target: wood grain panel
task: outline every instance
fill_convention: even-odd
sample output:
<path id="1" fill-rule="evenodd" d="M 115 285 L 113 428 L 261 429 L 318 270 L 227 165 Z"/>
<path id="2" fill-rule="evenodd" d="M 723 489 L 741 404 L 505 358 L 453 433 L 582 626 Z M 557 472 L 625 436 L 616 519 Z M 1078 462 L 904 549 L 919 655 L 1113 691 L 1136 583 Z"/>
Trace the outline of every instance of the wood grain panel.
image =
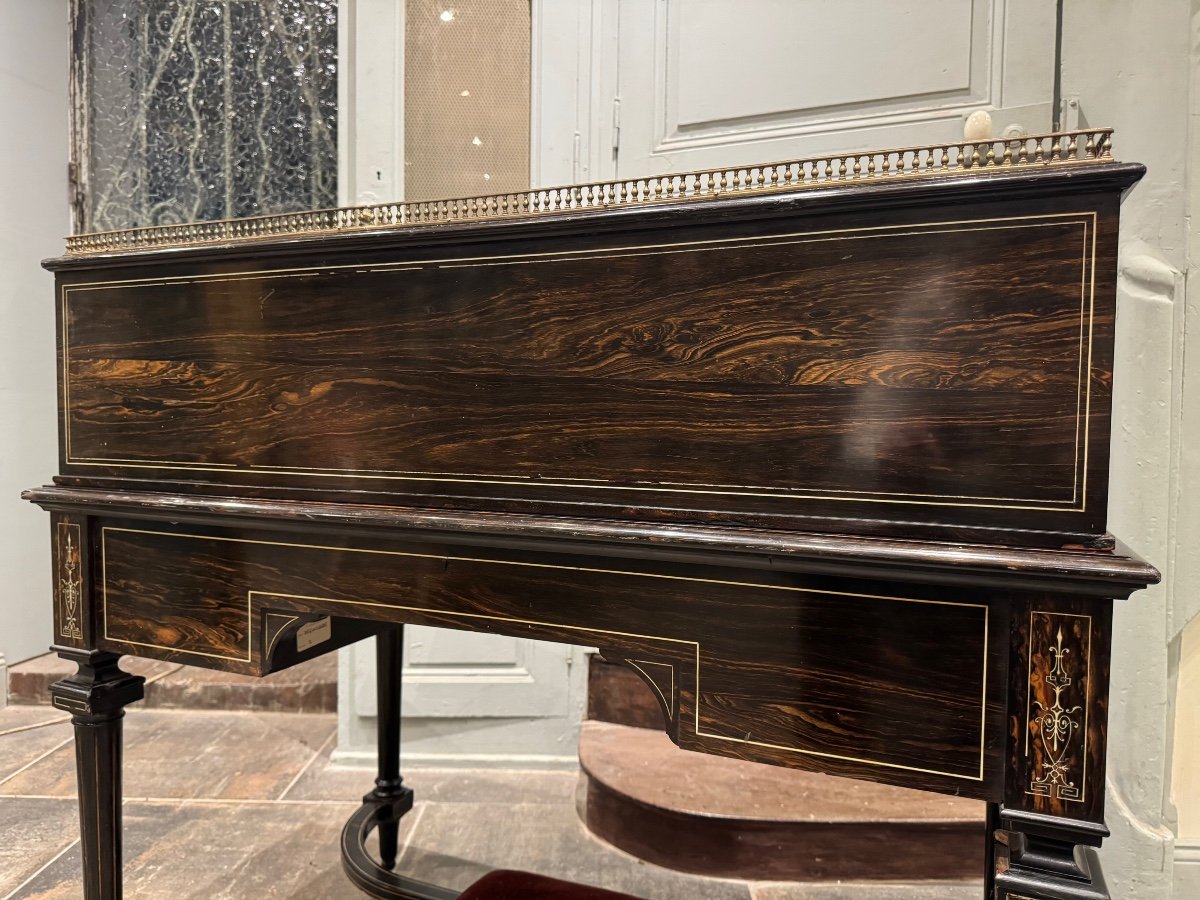
<path id="1" fill-rule="evenodd" d="M 996 620 L 985 601 L 958 593 L 875 583 L 847 593 L 832 580 L 800 576 L 768 576 L 715 568 L 638 564 L 623 572 L 600 561 L 561 554 L 457 554 L 440 547 L 332 538 L 324 544 L 259 533 L 199 530 L 168 534 L 154 527 L 112 524 L 103 529 L 105 648 L 255 673 L 268 668 L 256 622 L 269 611 L 409 622 L 600 646 L 674 668 L 678 709 L 671 734 L 682 746 L 714 753 L 899 783 L 946 788 L 981 797 L 996 788 L 998 772 L 984 762 L 999 748 L 1003 684 L 985 685 L 985 668 L 1003 658 L 996 646 Z M 856 640 L 838 640 L 852 620 Z"/>
<path id="2" fill-rule="evenodd" d="M 423 262 L 416 260 L 359 271 L 329 268 L 146 282 L 72 289 L 70 339 L 74 358 L 127 358 L 198 362 L 279 363 L 307 366 L 355 365 L 365 358 L 386 368 L 470 374 L 555 374 L 648 380 L 780 384 L 878 384 L 894 387 L 1015 388 L 1077 384 L 1082 263 L 1090 260 L 1090 215 L 1069 215 L 1060 220 L 1026 219 L 1003 225 L 952 225 L 946 230 L 902 229 L 671 246 L 471 261 Z M 1013 279 L 1013 259 L 1020 258 L 1022 282 Z"/>
<path id="3" fill-rule="evenodd" d="M 494 253 L 230 274 L 204 270 L 191 276 L 67 286 L 64 290 L 64 453 L 69 472 L 132 471 L 153 479 L 311 480 L 318 487 L 542 501 L 556 488 L 558 500 L 648 506 L 670 502 L 696 512 L 802 514 L 805 497 L 818 515 L 860 504 L 854 515 L 879 518 L 881 503 L 987 510 L 1016 507 L 1068 513 L 1084 509 L 1090 431 L 1105 431 L 1106 404 L 1088 401 L 1109 391 L 1109 371 L 1086 365 L 1093 341 L 1111 333 L 1111 310 L 1090 303 L 1097 218 L 1090 212 L 1065 212 L 1022 217 L 934 218 L 908 224 L 534 253 Z"/>
<path id="4" fill-rule="evenodd" d="M 857 496 L 912 495 L 914 499 L 956 503 L 972 499 L 1020 504 L 1069 506 L 1079 498 L 1073 430 L 1063 432 L 1077 405 L 1075 393 L 994 392 L 982 421 L 976 395 L 914 388 L 900 395 L 878 387 L 825 389 L 618 382 L 543 376 L 445 376 L 373 368 L 335 369 L 285 365 L 180 363 L 137 360 L 105 360 L 73 364 L 71 439 L 76 461 L 103 461 L 106 447 L 121 453 L 126 461 L 159 465 L 184 464 L 263 470 L 282 468 L 353 474 L 363 477 L 493 481 L 528 478 L 540 483 L 592 481 L 608 484 L 735 494 L 739 492 L 845 492 Z M 613 466 L 613 460 L 638 460 L 640 468 Z M 1031 422 L 1030 406 L 1040 407 L 1045 416 Z M 987 486 L 998 492 L 980 497 L 975 492 Z M 1005 436 L 1020 431 L 1020 444 Z M 488 428 L 478 427 L 486 409 Z"/>

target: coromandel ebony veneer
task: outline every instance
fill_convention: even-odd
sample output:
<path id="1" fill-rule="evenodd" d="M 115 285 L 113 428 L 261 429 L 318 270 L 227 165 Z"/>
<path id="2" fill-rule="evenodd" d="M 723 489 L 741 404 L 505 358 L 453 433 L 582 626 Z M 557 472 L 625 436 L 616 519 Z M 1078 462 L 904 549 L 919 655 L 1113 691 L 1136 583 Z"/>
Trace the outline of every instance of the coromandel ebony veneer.
<path id="1" fill-rule="evenodd" d="M 681 748 L 976 798 L 989 804 L 987 896 L 999 900 L 1092 900 L 1108 896 L 1092 849 L 1102 841 L 1112 603 L 1157 580 L 1158 573 L 1116 542 L 1106 529 L 1119 201 L 1144 170 L 1113 160 L 1109 130 L 889 151 L 458 200 L 386 205 L 70 237 L 66 255 L 47 264 L 57 278 L 60 456 L 55 482 L 25 495 L 52 513 L 55 649 L 80 665 L 52 694 L 76 724 L 86 897 L 120 897 L 120 720 L 143 686 L 116 665 L 124 653 L 261 676 L 374 634 L 380 638 L 380 777 L 342 836 L 347 875 L 376 897 L 453 898 L 456 893 L 394 872 L 398 822 L 414 801 L 399 772 L 399 630 L 408 622 L 593 646 L 637 672 L 656 692 L 668 734 Z M 363 848 L 377 828 L 382 860 Z"/>

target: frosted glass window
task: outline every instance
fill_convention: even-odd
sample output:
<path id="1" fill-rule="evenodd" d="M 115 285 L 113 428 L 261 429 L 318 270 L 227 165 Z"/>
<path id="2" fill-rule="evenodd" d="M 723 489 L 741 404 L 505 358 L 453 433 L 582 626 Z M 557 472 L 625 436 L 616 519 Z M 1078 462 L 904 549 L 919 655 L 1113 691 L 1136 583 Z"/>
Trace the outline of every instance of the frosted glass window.
<path id="1" fill-rule="evenodd" d="M 530 187 L 530 48 L 531 16 L 529 0 L 407 0 L 405 9 L 404 154 L 405 199 L 411 201 L 519 191 Z"/>
<path id="2" fill-rule="evenodd" d="M 337 0 L 74 0 L 74 168 L 76 228 L 87 231 L 234 217 L 325 207 L 336 205 L 337 143 Z"/>

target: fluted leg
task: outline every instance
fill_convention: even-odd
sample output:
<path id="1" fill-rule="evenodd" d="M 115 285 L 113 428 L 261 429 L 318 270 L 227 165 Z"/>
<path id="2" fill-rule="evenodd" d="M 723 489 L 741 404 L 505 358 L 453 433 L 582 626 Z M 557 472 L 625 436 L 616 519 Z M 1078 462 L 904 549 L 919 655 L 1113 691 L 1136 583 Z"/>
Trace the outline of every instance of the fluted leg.
<path id="1" fill-rule="evenodd" d="M 403 650 L 403 626 L 397 626 L 377 635 L 378 771 L 374 789 L 363 798 L 363 804 L 342 830 L 342 866 L 352 882 L 369 896 L 397 900 L 456 900 L 458 892 L 395 873 L 400 820 L 413 808 L 413 791 L 404 786 L 400 771 L 401 691 L 401 673 Z M 381 860 L 377 863 L 366 850 L 367 839 L 371 831 L 377 832 Z"/>
<path id="2" fill-rule="evenodd" d="M 120 900 L 123 894 L 121 805 L 122 799 L 122 721 L 126 704 L 142 699 L 144 679 L 119 670 L 117 655 L 56 646 L 56 652 L 79 665 L 76 674 L 51 686 L 52 704 L 72 714 L 75 737 L 85 900 Z"/>

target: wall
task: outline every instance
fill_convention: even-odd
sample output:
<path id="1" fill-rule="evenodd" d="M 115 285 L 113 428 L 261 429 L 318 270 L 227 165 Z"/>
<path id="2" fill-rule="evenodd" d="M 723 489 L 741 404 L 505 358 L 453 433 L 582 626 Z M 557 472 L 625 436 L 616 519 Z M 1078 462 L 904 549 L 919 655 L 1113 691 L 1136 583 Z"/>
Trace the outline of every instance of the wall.
<path id="1" fill-rule="evenodd" d="M 67 188 L 68 123 L 68 0 L 0 0 L 0 201 L 0 424 L 0 613 L 0 653 L 10 664 L 45 650 L 51 639 L 48 523 L 44 513 L 17 499 L 21 489 L 46 482 L 56 469 L 56 448 L 53 281 L 38 265 L 42 258 L 58 254 L 69 228 Z"/>
<path id="2" fill-rule="evenodd" d="M 581 647 L 409 626 L 405 634 L 404 757 L 406 764 L 448 767 L 574 767 L 585 698 L 586 665 Z M 342 204 L 383 202 L 407 195 L 413 170 L 405 159 L 405 78 L 406 15 L 414 9 L 394 0 L 339 0 L 340 103 L 339 126 L 339 197 Z M 535 0 L 532 9 L 530 181 L 535 184 L 563 184 L 587 177 L 575 168 L 577 151 L 569 136 L 578 133 L 577 117 L 588 92 L 579 73 L 590 0 Z M 372 640 L 339 651 L 338 744 L 333 756 L 339 764 L 373 766 L 376 753 L 375 652 Z M 472 8 L 460 7 L 463 22 Z"/>
<path id="3" fill-rule="evenodd" d="M 1175 898 L 1200 897 L 1200 618 L 1196 618 L 1185 630 L 1181 638 L 1178 671 L 1171 795 L 1176 814 L 1175 881 Z"/>
<path id="4" fill-rule="evenodd" d="M 1198 438 L 1196 360 L 1200 347 L 1192 337 L 1192 359 L 1185 353 L 1188 321 L 1196 303 L 1187 304 L 1189 245 L 1189 196 L 1196 145 L 1189 121 L 1195 53 L 1196 0 L 1158 0 L 1134 4 L 1110 0 L 1066 0 L 1064 11 L 1062 77 L 1064 97 L 1078 97 L 1086 122 L 1117 127 L 1116 156 L 1145 163 L 1149 174 L 1127 199 L 1123 213 L 1118 306 L 1118 340 L 1110 526 L 1117 535 L 1163 570 L 1165 583 L 1118 605 L 1116 611 L 1110 732 L 1108 824 L 1113 834 L 1101 852 L 1112 895 L 1129 900 L 1163 900 L 1171 896 L 1174 855 L 1173 810 L 1168 802 L 1174 686 L 1179 632 L 1197 607 L 1192 594 L 1200 527 L 1188 510 L 1189 484 L 1200 472 Z"/>
<path id="5" fill-rule="evenodd" d="M 1200 387 L 1200 347 L 1195 336 L 1200 332 L 1200 230 L 1193 226 L 1200 213 L 1200 0 L 1191 0 L 1191 76 L 1189 114 L 1189 169 L 1187 176 L 1187 229 L 1189 241 L 1186 276 L 1187 294 L 1183 314 L 1185 336 L 1190 336 L 1182 364 L 1184 384 L 1181 421 L 1180 455 L 1176 494 L 1177 504 L 1171 599 L 1168 609 L 1167 634 L 1176 681 L 1172 773 L 1168 817 L 1174 811 L 1176 836 L 1173 877 L 1176 899 L 1200 897 L 1200 400 L 1196 395 Z"/>

